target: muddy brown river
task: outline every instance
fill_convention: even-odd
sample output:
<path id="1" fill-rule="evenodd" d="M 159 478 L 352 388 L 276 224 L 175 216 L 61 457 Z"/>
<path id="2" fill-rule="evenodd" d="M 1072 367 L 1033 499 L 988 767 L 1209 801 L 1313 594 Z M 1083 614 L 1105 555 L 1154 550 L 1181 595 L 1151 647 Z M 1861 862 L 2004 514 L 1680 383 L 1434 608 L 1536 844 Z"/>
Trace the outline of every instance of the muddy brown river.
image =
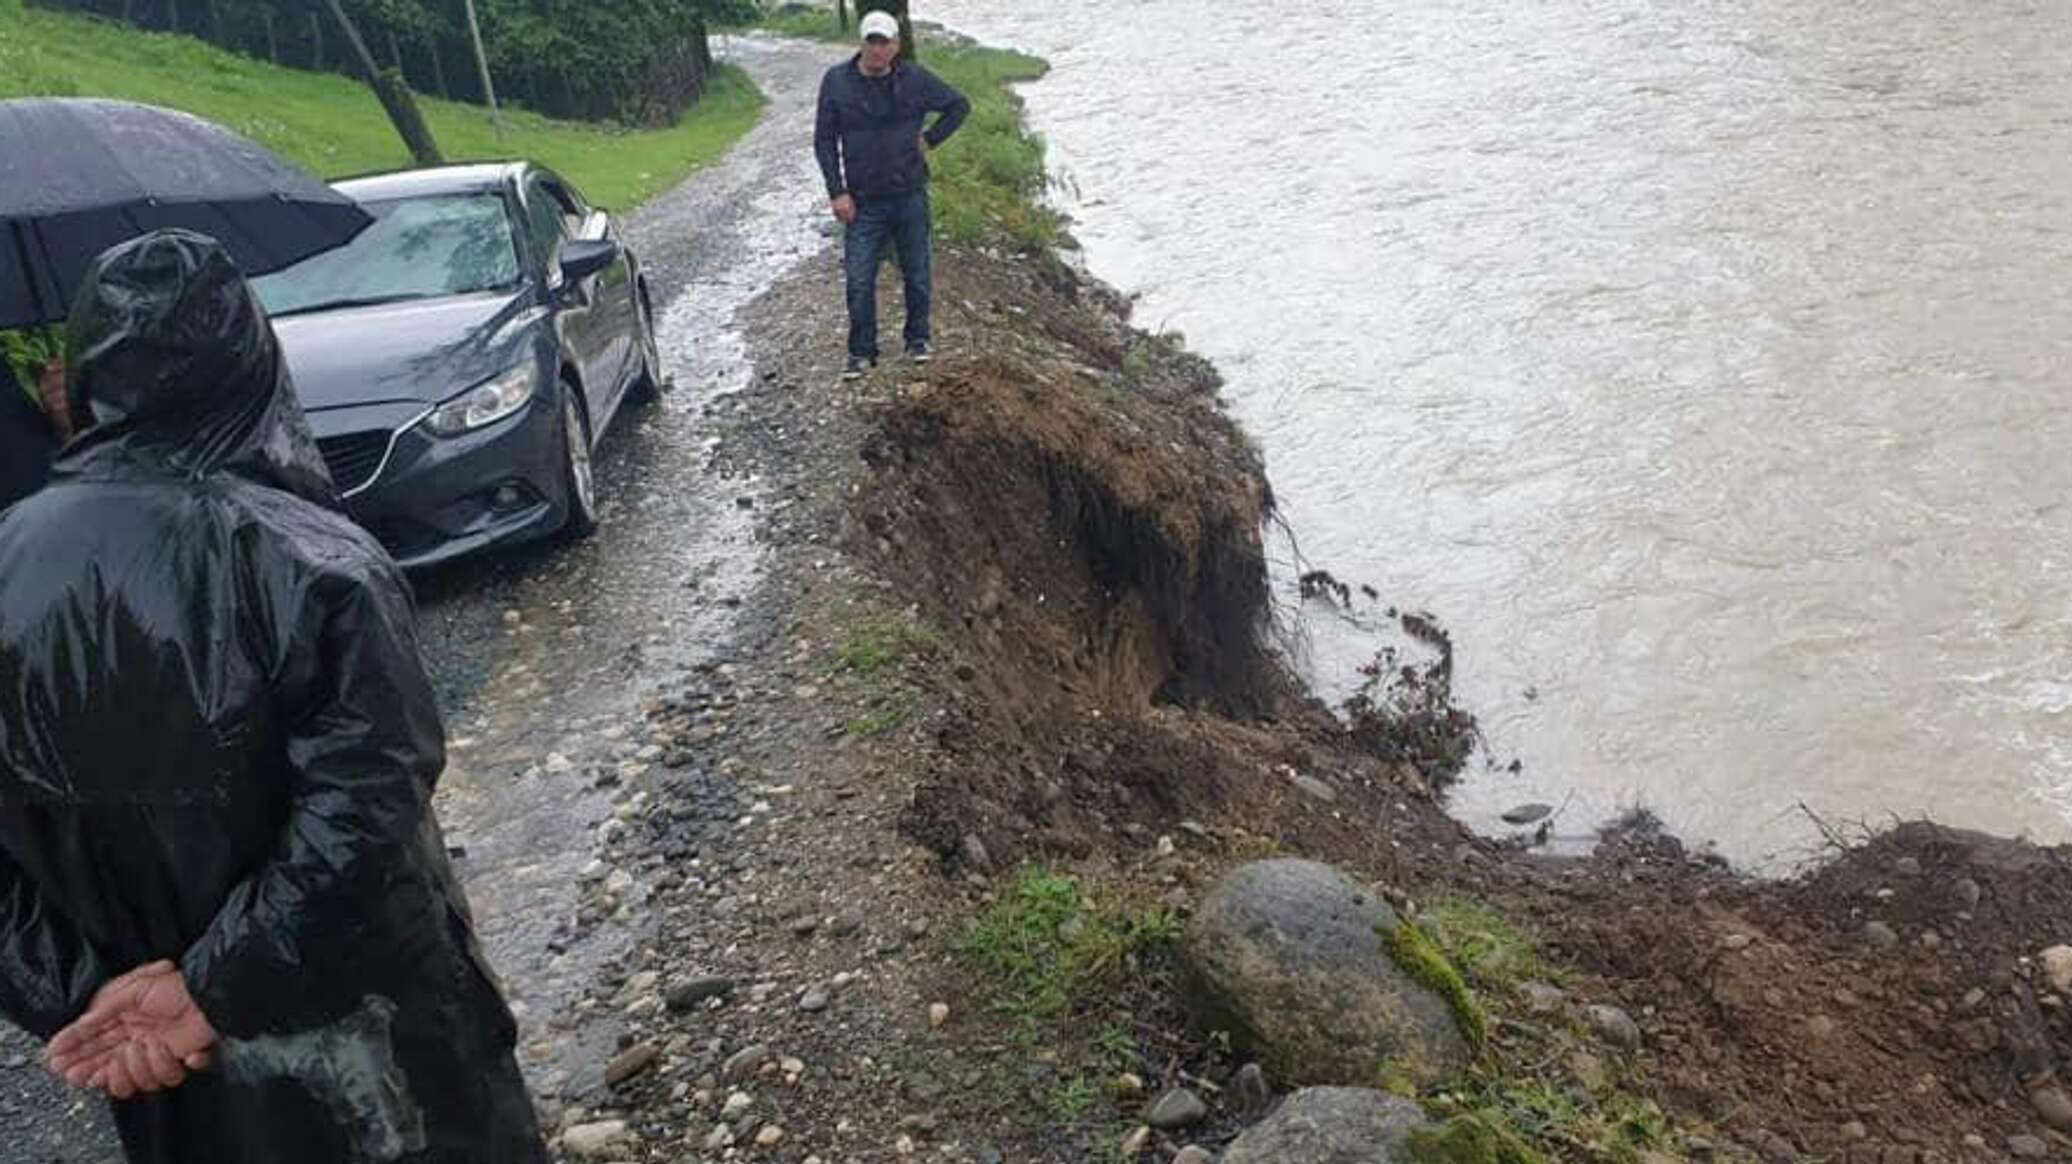
<path id="1" fill-rule="evenodd" d="M 1522 800 L 1563 806 L 1555 831 L 1574 837 L 1621 808 L 1648 806 L 1684 835 L 1752 865 L 1781 869 L 1816 850 L 1809 810 L 1834 824 L 1920 817 L 2054 841 L 2072 840 L 2072 167 L 2072 16 L 2061 3 L 1783 0 L 1411 0 L 1203 6 L 1195 0 L 932 0 L 918 14 L 1049 58 L 1056 71 L 1025 92 L 1093 271 L 1141 297 L 1139 323 L 1177 329 L 1225 370 L 1235 412 L 1261 442 L 1304 558 L 1447 624 L 1459 648 L 1457 691 L 1513 774 L 1480 765 L 1455 802 L 1480 827 Z M 1342 691 L 1378 637 L 1315 611 L 1305 661 L 1322 688 Z"/>

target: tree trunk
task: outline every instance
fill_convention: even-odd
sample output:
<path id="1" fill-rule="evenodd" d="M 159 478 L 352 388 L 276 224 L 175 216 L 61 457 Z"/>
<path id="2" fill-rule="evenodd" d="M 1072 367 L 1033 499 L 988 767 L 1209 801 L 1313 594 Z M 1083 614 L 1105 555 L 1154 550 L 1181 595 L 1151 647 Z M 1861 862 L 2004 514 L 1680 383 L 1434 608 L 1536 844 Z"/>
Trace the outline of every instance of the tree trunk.
<path id="1" fill-rule="evenodd" d="M 321 17 L 313 7 L 309 12 L 312 43 L 312 71 L 319 72 L 324 71 L 324 49 Z"/>
<path id="2" fill-rule="evenodd" d="M 435 86 L 443 99 L 452 100 L 453 95 L 444 71 L 442 56 L 438 40 L 435 36 L 428 44 L 428 49 Z"/>
<path id="3" fill-rule="evenodd" d="M 123 0 L 120 16 L 121 23 L 128 25 L 134 24 L 133 13 L 134 0 Z"/>
<path id="4" fill-rule="evenodd" d="M 837 13 L 840 30 L 845 33 L 849 31 L 851 23 L 848 5 L 848 0 L 837 0 Z"/>
<path id="5" fill-rule="evenodd" d="M 418 166 L 436 166 L 444 164 L 444 158 L 414 99 L 411 91 L 400 70 L 391 68 L 378 74 L 373 87 Z"/>
<path id="6" fill-rule="evenodd" d="M 493 132 L 501 133 L 497 99 L 487 62 L 473 0 L 463 0 L 474 54 L 478 67 L 481 83 L 489 110 Z"/>
<path id="7" fill-rule="evenodd" d="M 714 64 L 712 55 L 709 30 L 705 21 L 700 19 L 693 25 L 693 58 L 696 71 L 695 97 L 701 98 L 709 84 Z"/>
<path id="8" fill-rule="evenodd" d="M 270 9 L 263 9 L 262 16 L 269 62 L 278 65 L 279 57 L 274 15 Z"/>
<path id="9" fill-rule="evenodd" d="M 180 21 L 179 6 L 177 0 L 166 0 L 166 10 L 167 30 L 176 33 L 180 31 Z"/>
<path id="10" fill-rule="evenodd" d="M 388 29 L 386 34 L 391 56 L 391 66 L 399 72 L 403 71 L 403 60 L 398 39 L 393 29 Z M 407 72 L 405 78 L 407 82 Z"/>
<path id="11" fill-rule="evenodd" d="M 324 0 L 347 43 L 350 57 L 362 73 L 363 78 L 376 93 L 394 126 L 419 166 L 443 165 L 443 158 L 399 70 L 379 68 L 359 32 L 343 9 L 340 0 Z"/>

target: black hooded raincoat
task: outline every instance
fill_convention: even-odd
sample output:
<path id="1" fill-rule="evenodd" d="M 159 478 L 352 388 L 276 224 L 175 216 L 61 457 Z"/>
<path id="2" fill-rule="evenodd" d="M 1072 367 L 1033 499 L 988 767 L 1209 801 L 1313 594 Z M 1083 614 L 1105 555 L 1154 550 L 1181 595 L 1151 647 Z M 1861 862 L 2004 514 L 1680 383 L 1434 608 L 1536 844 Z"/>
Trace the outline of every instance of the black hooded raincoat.
<path id="1" fill-rule="evenodd" d="M 111 250 L 89 274 L 69 323 L 72 387 L 92 426 L 65 449 L 48 486 L 0 518 L 0 1015 L 46 1039 L 76 1017 L 105 979 L 157 958 L 175 959 L 223 1042 L 215 1066 L 170 1092 L 114 1106 L 131 1161 L 246 1164 L 391 1162 L 529 1164 L 546 1158 L 512 1053 L 514 1023 L 482 961 L 429 804 L 443 761 L 442 727 L 414 639 L 410 595 L 390 558 L 342 514 L 262 310 L 226 253 L 205 237 L 167 230 Z"/>

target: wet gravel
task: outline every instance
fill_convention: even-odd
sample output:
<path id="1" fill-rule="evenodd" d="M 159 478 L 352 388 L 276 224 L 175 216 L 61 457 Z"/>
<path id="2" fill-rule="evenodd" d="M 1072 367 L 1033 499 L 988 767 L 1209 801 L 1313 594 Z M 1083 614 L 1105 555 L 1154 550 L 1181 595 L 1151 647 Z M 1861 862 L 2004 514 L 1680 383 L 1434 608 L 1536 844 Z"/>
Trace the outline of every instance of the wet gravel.
<path id="1" fill-rule="evenodd" d="M 618 1039 L 618 1018 L 570 1012 L 598 969 L 638 941 L 655 858 L 686 859 L 724 842 L 725 824 L 746 807 L 730 776 L 706 769 L 648 728 L 648 714 L 672 693 L 768 638 L 773 629 L 748 603 L 761 560 L 750 526 L 758 481 L 729 478 L 709 464 L 711 440 L 700 419 L 713 401 L 746 385 L 750 362 L 734 315 L 787 271 L 825 247 L 824 210 L 810 154 L 811 104 L 827 48 L 751 37 L 728 39 L 720 52 L 749 71 L 771 101 L 767 117 L 724 161 L 629 215 L 623 223 L 655 294 L 659 343 L 673 388 L 656 407 L 621 413 L 606 436 L 599 465 L 603 526 L 588 542 L 516 550 L 418 578 L 422 646 L 448 716 L 451 756 L 438 807 L 488 950 L 519 1010 L 527 1071 L 543 1096 L 578 1095 L 597 1084 L 599 1055 Z M 54 1085 L 36 1064 L 36 1047 L 14 1032 L 0 1032 L 0 1164 L 93 1164 L 119 1158 L 100 1109 Z M 650 855 L 645 870 L 618 868 L 607 858 L 634 849 Z"/>

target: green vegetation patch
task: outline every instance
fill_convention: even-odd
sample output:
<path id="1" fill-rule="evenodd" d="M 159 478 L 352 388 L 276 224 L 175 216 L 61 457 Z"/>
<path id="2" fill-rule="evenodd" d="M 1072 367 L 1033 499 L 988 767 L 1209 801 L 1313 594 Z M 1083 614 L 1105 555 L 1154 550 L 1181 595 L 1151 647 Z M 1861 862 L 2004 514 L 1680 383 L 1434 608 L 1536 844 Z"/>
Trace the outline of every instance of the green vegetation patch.
<path id="1" fill-rule="evenodd" d="M 1568 976 L 1541 956 L 1536 938 L 1528 931 L 1485 903 L 1458 897 L 1444 897 L 1426 904 L 1417 920 L 1473 984 L 1484 989 L 1513 992 L 1529 981 L 1559 982 Z"/>
<path id="2" fill-rule="evenodd" d="M 942 637 L 933 628 L 915 618 L 895 616 L 878 616 L 862 620 L 848 627 L 835 651 L 834 670 L 869 679 L 910 657 L 939 650 L 942 646 Z"/>
<path id="3" fill-rule="evenodd" d="M 1451 1118 L 1434 1130 L 1421 1130 L 1412 1133 L 1409 1142 L 1411 1157 L 1417 1164 L 1546 1164 L 1545 1158 L 1507 1129 L 1480 1114 L 1465 1114 Z"/>
<path id="4" fill-rule="evenodd" d="M 1079 1005 L 1119 979 L 1128 970 L 1131 956 L 1153 948 L 1173 946 L 1180 936 L 1180 922 L 1172 912 L 1163 908 L 1134 913 L 1099 909 L 1083 895 L 1075 880 L 1036 865 L 1023 869 L 1002 891 L 999 899 L 977 917 L 956 944 L 956 950 L 989 984 L 993 1009 L 1016 1020 L 1024 1035 L 1032 1037 L 1041 1025 L 1065 1018 Z"/>
<path id="5" fill-rule="evenodd" d="M 1498 1003 L 1518 997 L 1525 982 L 1570 980 L 1573 976 L 1545 956 L 1531 932 L 1488 904 L 1461 897 L 1441 897 L 1431 902 L 1387 944 L 1391 955 L 1411 976 L 1449 999 L 1455 1007 L 1465 1031 L 1479 1025 L 1479 1060 L 1461 1077 L 1421 1098 L 1442 1126 L 1412 1140 L 1412 1158 L 1422 1164 L 1538 1164 L 1555 1159 L 1610 1164 L 1639 1164 L 1648 1150 L 1674 1147 L 1675 1131 L 1649 1093 L 1650 1085 L 1641 1065 L 1601 1054 L 1597 1042 L 1573 1016 L 1551 1015 L 1528 1024 L 1491 1018 L 1469 988 Z M 1414 1091 L 1392 1083 L 1387 1089 L 1410 1096 Z"/>
<path id="6" fill-rule="evenodd" d="M 883 735 L 904 726 L 911 719 L 912 711 L 910 704 L 902 699 L 891 698 L 882 700 L 875 706 L 847 721 L 845 728 L 846 733 L 854 737 L 867 738 Z"/>
<path id="7" fill-rule="evenodd" d="M 0 383 L 0 392 L 17 387 L 33 399 L 39 399 L 38 386 L 46 369 L 64 354 L 65 336 L 62 325 L 0 330 L 0 362 L 4 362 L 4 371 L 12 383 Z"/>
<path id="8" fill-rule="evenodd" d="M 1472 1049 L 1480 1053 L 1488 1044 L 1488 1017 L 1461 975 L 1437 943 L 1414 921 L 1400 920 L 1393 930 L 1381 929 L 1380 934 L 1384 947 L 1393 963 L 1415 982 L 1439 994 L 1448 1004 L 1462 1033 Z"/>
<path id="9" fill-rule="evenodd" d="M 88 96 L 127 99 L 189 111 L 240 132 L 328 179 L 407 167 L 411 158 L 370 89 L 345 77 L 283 68 L 225 51 L 195 38 L 137 30 L 90 18 L 23 7 L 21 0 L 0 0 L 0 98 L 28 96 Z M 419 97 L 421 109 L 446 159 L 455 162 L 529 158 L 552 167 L 574 182 L 595 204 L 624 210 L 674 185 L 695 169 L 720 156 L 759 119 L 764 99 L 742 71 L 722 64 L 702 101 L 671 128 L 637 131 L 561 121 L 506 107 L 501 137 L 492 131 L 485 108 Z"/>
<path id="10" fill-rule="evenodd" d="M 1440 1135 L 1458 1141 L 1454 1149 L 1502 1144 L 1513 1154 L 1492 1156 L 1430 1155 L 1435 1164 L 1493 1159 L 1508 1164 L 1551 1157 L 1608 1164 L 1638 1164 L 1650 1150 L 1672 1146 L 1675 1136 L 1669 1122 L 1654 1101 L 1610 1082 L 1594 1088 L 1559 1069 L 1534 1072 L 1484 1071 L 1457 1089 L 1432 1099 L 1428 1106 L 1447 1122 Z"/>

